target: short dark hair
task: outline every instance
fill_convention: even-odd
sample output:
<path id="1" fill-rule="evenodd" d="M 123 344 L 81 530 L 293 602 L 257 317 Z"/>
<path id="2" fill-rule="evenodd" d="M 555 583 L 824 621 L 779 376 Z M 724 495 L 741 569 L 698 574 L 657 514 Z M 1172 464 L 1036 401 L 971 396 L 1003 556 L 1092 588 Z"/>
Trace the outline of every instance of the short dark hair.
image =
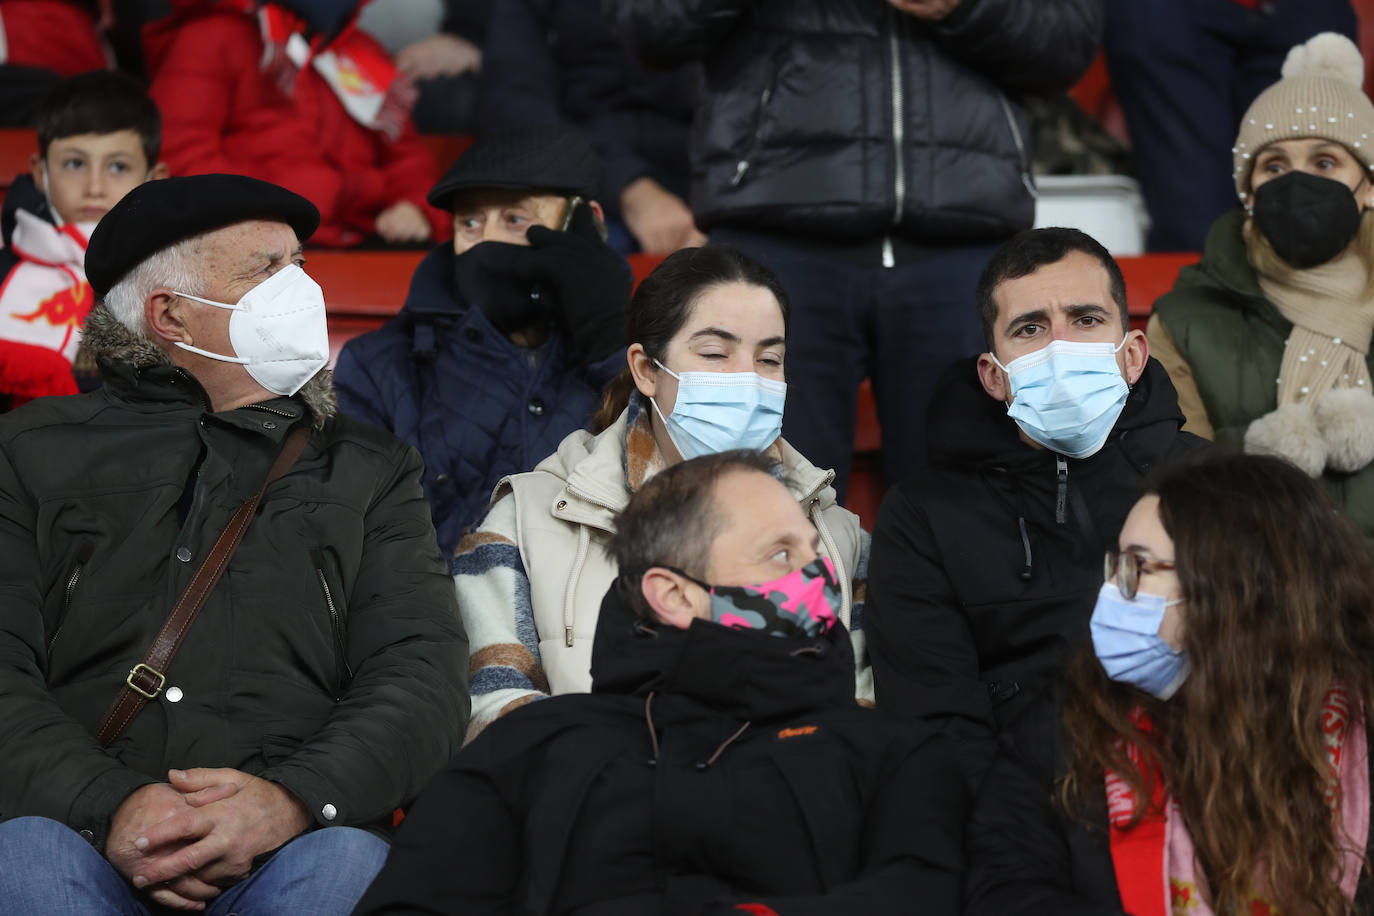
<path id="1" fill-rule="evenodd" d="M 704 579 L 711 546 L 723 523 L 714 498 L 715 485 L 725 474 L 740 471 L 760 472 L 780 479 L 781 469 L 777 461 L 762 451 L 741 449 L 700 456 L 668 468 L 651 477 L 635 494 L 616 520 L 616 530 L 607 546 L 619 569 L 618 584 L 640 617 L 655 618 L 638 585 L 645 570 L 655 566 L 673 567 L 695 578 Z"/>
<path id="2" fill-rule="evenodd" d="M 40 156 L 45 157 L 51 143 L 62 138 L 85 134 L 107 134 L 129 129 L 138 133 L 149 169 L 157 163 L 161 144 L 161 119 L 159 111 L 141 82 L 119 71 L 99 70 L 81 74 L 61 81 L 44 98 L 38 114 L 37 129 Z"/>
<path id="3" fill-rule="evenodd" d="M 1101 264 L 1109 276 L 1111 296 L 1119 309 L 1123 332 L 1129 328 L 1129 315 L 1124 278 L 1118 264 L 1107 250 L 1096 240 L 1082 231 L 1072 228 L 1055 227 L 1027 230 L 1019 233 L 1004 243 L 994 252 L 979 278 L 976 296 L 985 342 L 990 352 L 994 350 L 994 338 L 999 309 L 993 295 L 1002 283 L 1027 276 L 1044 266 L 1056 263 L 1073 252 L 1082 252 L 1091 255 Z"/>

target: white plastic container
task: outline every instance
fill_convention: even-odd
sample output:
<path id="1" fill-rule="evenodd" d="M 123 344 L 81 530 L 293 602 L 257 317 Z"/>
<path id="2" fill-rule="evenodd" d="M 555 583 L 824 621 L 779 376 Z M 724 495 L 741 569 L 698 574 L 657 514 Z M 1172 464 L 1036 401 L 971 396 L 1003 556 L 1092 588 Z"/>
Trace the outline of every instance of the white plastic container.
<path id="1" fill-rule="evenodd" d="M 1036 179 L 1038 196 L 1034 224 L 1036 228 L 1059 226 L 1076 228 L 1094 237 L 1114 255 L 1138 255 L 1144 253 L 1149 220 L 1137 181 L 1130 177 L 1118 175 L 1097 176 L 1041 176 Z"/>

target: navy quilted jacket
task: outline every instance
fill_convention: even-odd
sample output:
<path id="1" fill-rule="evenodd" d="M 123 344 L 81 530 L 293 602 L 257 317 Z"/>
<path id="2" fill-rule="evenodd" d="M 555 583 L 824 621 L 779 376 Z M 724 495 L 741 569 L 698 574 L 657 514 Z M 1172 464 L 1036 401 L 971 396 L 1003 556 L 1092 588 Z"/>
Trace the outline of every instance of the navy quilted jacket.
<path id="1" fill-rule="evenodd" d="M 599 403 L 600 388 L 625 366 L 624 351 L 583 367 L 556 330 L 538 352 L 519 347 L 493 328 L 482 311 L 458 300 L 453 281 L 453 248 L 448 242 L 433 249 L 416 270 L 403 310 L 382 328 L 348 342 L 341 353 L 333 376 L 341 410 L 389 430 L 416 448 L 424 460 L 423 484 L 443 552 L 451 556 L 464 530 L 482 518 L 496 483 L 506 475 L 527 471 L 553 451 L 567 434 L 586 425 Z"/>

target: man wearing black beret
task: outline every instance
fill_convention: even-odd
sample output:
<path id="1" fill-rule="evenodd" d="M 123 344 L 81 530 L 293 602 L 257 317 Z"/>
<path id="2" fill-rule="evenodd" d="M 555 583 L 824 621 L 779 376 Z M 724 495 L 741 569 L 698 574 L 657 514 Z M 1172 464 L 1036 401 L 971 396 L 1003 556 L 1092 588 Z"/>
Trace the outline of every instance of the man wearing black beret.
<path id="1" fill-rule="evenodd" d="M 0 913 L 158 913 L 171 910 L 346 914 L 384 859 L 394 810 L 408 802 L 459 746 L 467 713 L 466 640 L 420 488 L 420 458 L 397 438 L 335 413 L 331 392 L 323 295 L 302 268 L 301 242 L 319 225 L 315 206 L 282 188 L 243 176 L 209 175 L 150 182 L 132 191 L 107 214 L 91 237 L 85 269 L 99 303 L 87 318 L 85 342 L 99 362 L 105 386 L 90 394 L 40 399 L 0 418 L 0 830 Z"/>
<path id="2" fill-rule="evenodd" d="M 605 244 L 601 208 L 593 198 L 603 168 L 589 142 L 570 128 L 529 126 L 492 130 L 479 137 L 429 193 L 430 204 L 453 212 L 455 239 L 434 249 L 417 268 L 403 311 L 383 328 L 347 343 L 339 358 L 335 379 L 341 410 L 394 432 L 419 450 L 425 461 L 424 485 L 443 552 L 451 557 L 465 529 L 480 521 L 495 485 L 506 475 L 526 471 L 555 450 L 566 434 L 585 426 L 598 405 L 600 389 L 622 369 L 632 276 L 625 261 Z"/>

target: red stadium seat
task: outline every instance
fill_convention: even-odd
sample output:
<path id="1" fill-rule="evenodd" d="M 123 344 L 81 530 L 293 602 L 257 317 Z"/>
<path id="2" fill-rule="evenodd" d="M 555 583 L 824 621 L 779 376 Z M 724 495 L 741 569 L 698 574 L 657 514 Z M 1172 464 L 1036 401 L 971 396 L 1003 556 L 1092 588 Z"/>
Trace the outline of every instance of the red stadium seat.
<path id="1" fill-rule="evenodd" d="M 38 151 L 36 131 L 26 128 L 2 128 L 0 132 L 0 193 L 7 189 L 18 174 L 27 173 L 30 168 L 30 156 Z"/>

